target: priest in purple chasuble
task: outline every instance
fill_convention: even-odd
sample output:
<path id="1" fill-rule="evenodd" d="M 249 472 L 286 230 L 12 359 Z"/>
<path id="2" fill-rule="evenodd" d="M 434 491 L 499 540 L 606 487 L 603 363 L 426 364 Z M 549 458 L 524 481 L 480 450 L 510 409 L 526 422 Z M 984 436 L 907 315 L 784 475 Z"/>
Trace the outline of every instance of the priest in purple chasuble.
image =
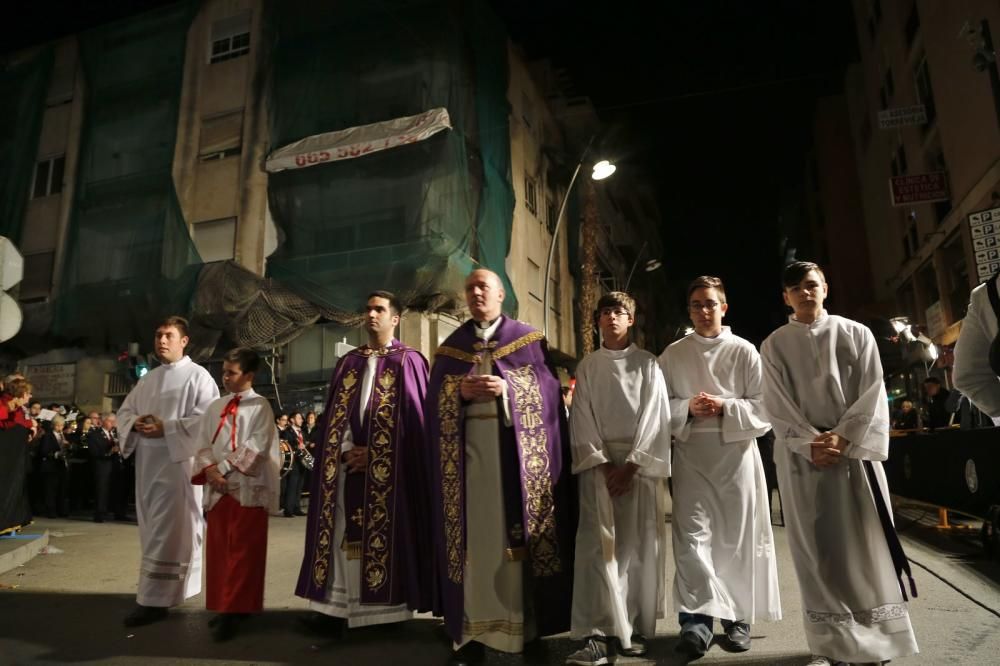
<path id="1" fill-rule="evenodd" d="M 432 546 L 426 536 L 430 509 L 423 414 L 429 364 L 420 353 L 392 338 L 399 321 L 400 304 L 392 293 L 377 290 L 369 296 L 364 313 L 369 342 L 341 358 L 334 371 L 325 408 L 317 425 L 322 436 L 315 450 L 304 555 L 295 594 L 307 599 L 312 613 L 301 620 L 310 631 L 339 637 L 346 628 L 396 622 L 411 618 L 414 611 L 431 611 L 435 591 Z"/>
<path id="2" fill-rule="evenodd" d="M 550 365 L 544 336 L 532 327 L 501 315 L 504 292 L 499 278 L 488 270 L 475 270 L 466 279 L 465 296 L 472 316 L 437 349 L 427 397 L 430 467 L 437 562 L 445 627 L 454 642 L 453 665 L 483 661 L 484 645 L 503 652 L 521 652 L 527 640 L 569 630 L 576 513 L 560 385 Z"/>

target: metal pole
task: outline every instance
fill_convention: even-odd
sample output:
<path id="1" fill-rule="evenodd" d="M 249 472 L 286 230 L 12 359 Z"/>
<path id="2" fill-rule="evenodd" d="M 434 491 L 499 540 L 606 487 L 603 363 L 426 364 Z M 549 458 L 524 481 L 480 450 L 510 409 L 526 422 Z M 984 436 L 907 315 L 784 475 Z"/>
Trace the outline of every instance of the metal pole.
<path id="1" fill-rule="evenodd" d="M 623 291 L 628 294 L 628 289 L 629 285 L 639 261 L 648 244 L 648 241 L 644 241 L 644 243 L 639 252 L 634 262 L 627 279 Z"/>
<path id="2" fill-rule="evenodd" d="M 548 339 L 549 299 L 549 278 L 557 240 L 566 206 L 575 181 L 593 142 L 593 135 L 588 142 L 574 171 L 570 182 L 567 188 L 559 209 L 555 226 L 553 230 L 545 268 L 543 290 L 543 335 Z"/>

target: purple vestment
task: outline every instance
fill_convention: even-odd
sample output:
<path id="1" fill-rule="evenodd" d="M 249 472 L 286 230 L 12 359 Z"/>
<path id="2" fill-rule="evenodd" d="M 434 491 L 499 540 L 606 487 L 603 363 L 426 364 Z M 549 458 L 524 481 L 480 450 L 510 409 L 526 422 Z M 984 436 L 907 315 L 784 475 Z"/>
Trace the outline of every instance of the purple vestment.
<path id="1" fill-rule="evenodd" d="M 513 560 L 524 559 L 526 595 L 530 595 L 539 637 L 569 630 L 576 525 L 575 492 L 570 471 L 568 443 L 559 382 L 549 364 L 546 343 L 541 333 L 526 324 L 504 317 L 492 339 L 485 343 L 475 335 L 474 322 L 466 322 L 437 349 L 427 396 L 430 466 L 438 578 L 441 588 L 441 608 L 449 635 L 457 642 L 461 640 L 464 611 L 464 566 L 466 561 L 464 407 L 458 386 L 462 379 L 477 367 L 484 349 L 491 350 L 495 372 L 506 380 L 513 426 L 506 426 L 498 419 L 504 496 L 495 500 L 504 503 L 507 524 L 508 556 Z"/>
<path id="2" fill-rule="evenodd" d="M 317 447 L 311 483 L 305 550 L 296 591 L 297 596 L 324 602 L 328 583 L 333 577 L 334 548 L 343 548 L 361 560 L 361 604 L 406 605 L 412 609 L 425 612 L 433 607 L 435 593 L 432 545 L 427 541 L 429 507 L 423 411 L 428 369 L 427 360 L 417 351 L 394 340 L 387 349 L 374 350 L 366 345 L 350 352 L 340 360 L 331 379 L 326 407 L 317 426 L 323 435 Z M 355 446 L 368 446 L 368 464 L 365 473 L 345 474 L 345 514 L 347 521 L 344 543 L 333 543 L 343 436 L 350 427 Z M 370 355 L 378 356 L 370 400 L 363 425 L 358 413 L 361 387 Z"/>

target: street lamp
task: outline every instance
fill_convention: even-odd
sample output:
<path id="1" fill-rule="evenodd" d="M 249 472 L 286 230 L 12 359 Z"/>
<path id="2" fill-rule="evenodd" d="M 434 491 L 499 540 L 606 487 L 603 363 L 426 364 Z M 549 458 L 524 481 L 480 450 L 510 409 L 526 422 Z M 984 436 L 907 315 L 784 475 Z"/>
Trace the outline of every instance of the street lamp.
<path id="1" fill-rule="evenodd" d="M 545 268 L 543 291 L 543 335 L 548 338 L 549 286 L 549 278 L 557 240 L 568 200 L 580 170 L 586 160 L 591 145 L 593 141 L 592 137 L 574 171 L 559 208 L 555 225 L 553 230 Z M 594 180 L 603 180 L 612 175 L 616 170 L 616 166 L 607 160 L 601 160 L 593 165 L 591 177 Z"/>
<path id="2" fill-rule="evenodd" d="M 636 258 L 631 268 L 627 279 L 623 291 L 627 293 L 632 277 L 642 255 L 648 245 L 648 241 L 645 241 L 637 254 Z M 654 257 L 645 262 L 644 267 L 644 272 L 650 273 L 658 269 L 662 266 L 662 262 Z"/>

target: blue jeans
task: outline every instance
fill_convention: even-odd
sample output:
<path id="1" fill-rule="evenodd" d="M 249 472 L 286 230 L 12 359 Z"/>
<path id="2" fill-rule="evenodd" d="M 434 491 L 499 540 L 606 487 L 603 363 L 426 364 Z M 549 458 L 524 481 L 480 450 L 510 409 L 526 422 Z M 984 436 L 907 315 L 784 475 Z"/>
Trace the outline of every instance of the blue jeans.
<path id="1" fill-rule="evenodd" d="M 713 638 L 714 617 L 707 615 L 682 612 L 678 616 L 678 620 L 683 632 L 692 631 L 702 639 L 706 646 L 710 644 Z M 724 620 L 720 620 L 723 630 L 727 630 L 732 625 L 739 621 Z"/>

